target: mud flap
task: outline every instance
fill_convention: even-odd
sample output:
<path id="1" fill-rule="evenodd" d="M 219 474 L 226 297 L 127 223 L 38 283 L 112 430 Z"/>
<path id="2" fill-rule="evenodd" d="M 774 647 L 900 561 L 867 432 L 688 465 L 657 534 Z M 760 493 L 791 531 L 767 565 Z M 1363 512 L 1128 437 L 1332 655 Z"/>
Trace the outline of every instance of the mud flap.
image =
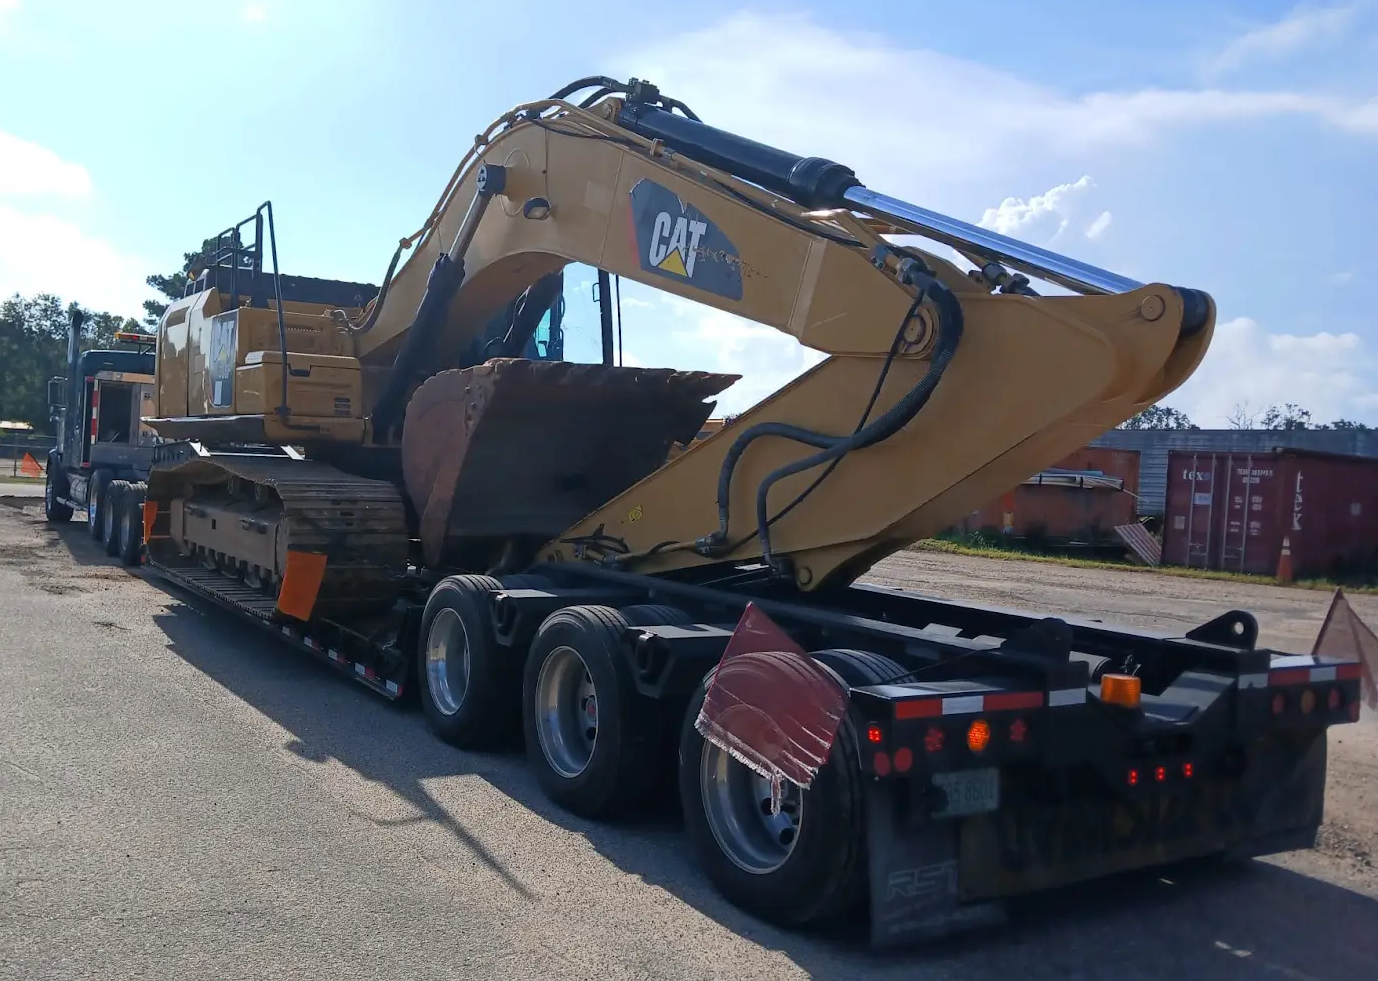
<path id="1" fill-rule="evenodd" d="M 1003 904 L 998 902 L 960 903 L 960 822 L 955 820 L 931 820 L 916 807 L 901 785 L 873 779 L 867 783 L 865 803 L 868 839 L 871 944 L 879 949 L 910 945 L 968 929 L 1002 924 L 1008 918 Z"/>

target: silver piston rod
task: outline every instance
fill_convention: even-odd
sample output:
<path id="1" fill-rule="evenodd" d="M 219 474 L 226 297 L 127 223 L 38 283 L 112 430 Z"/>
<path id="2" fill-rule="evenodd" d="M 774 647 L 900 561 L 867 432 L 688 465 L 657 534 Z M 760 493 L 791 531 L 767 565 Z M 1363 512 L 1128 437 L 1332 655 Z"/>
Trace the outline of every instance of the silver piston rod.
<path id="1" fill-rule="evenodd" d="M 1082 294 L 1117 294 L 1139 289 L 1143 284 L 1109 271 L 871 190 L 859 184 L 846 189 L 842 196 L 849 205 L 874 217 L 887 219 L 919 235 L 1056 284 Z"/>

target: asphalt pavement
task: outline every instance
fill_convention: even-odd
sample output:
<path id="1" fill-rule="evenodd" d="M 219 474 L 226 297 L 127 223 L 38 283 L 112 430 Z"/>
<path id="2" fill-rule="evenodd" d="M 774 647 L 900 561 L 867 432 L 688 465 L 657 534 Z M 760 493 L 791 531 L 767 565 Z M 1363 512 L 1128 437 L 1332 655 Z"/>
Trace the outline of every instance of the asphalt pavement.
<path id="1" fill-rule="evenodd" d="M 1118 879 L 1029 904 L 1009 927 L 901 955 L 872 955 L 855 923 L 819 937 L 777 932 L 734 911 L 699 877 L 671 810 L 630 823 L 601 825 L 574 819 L 546 803 L 517 753 L 474 754 L 455 751 L 431 737 L 418 711 L 382 699 L 263 632 L 106 559 L 77 522 L 56 531 L 42 524 L 39 501 L 0 496 L 0 890 L 0 978 L 334 979 L 787 979 L 1113 979 L 1351 981 L 1374 977 L 1378 956 L 1378 900 L 1315 875 L 1258 861 L 1240 869 Z"/>

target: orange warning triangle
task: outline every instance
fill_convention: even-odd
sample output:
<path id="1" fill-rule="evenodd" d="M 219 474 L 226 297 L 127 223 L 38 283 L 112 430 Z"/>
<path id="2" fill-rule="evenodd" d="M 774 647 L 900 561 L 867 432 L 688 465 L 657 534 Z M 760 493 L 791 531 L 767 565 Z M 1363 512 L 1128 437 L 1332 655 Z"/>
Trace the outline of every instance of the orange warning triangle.
<path id="1" fill-rule="evenodd" d="M 668 271 L 687 278 L 687 273 L 682 259 L 678 250 L 672 250 L 668 254 L 661 262 L 658 268 Z"/>
<path id="2" fill-rule="evenodd" d="M 43 470 L 30 453 L 26 452 L 19 465 L 19 471 L 25 476 L 34 478 L 43 476 Z"/>

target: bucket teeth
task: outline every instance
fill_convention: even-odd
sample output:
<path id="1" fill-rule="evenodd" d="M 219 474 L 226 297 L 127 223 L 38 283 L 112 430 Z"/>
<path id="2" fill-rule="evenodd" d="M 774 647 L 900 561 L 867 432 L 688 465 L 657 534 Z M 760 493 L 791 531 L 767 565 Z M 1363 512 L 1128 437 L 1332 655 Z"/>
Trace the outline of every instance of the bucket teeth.
<path id="1" fill-rule="evenodd" d="M 440 372 L 418 387 L 408 406 L 403 432 L 402 465 L 407 492 L 420 518 L 420 536 L 427 563 L 440 565 L 450 548 L 465 541 L 522 539 L 540 545 L 666 463 L 673 443 L 691 441 L 715 407 L 711 400 L 740 377 L 714 373 L 498 358 L 481 366 Z"/>

